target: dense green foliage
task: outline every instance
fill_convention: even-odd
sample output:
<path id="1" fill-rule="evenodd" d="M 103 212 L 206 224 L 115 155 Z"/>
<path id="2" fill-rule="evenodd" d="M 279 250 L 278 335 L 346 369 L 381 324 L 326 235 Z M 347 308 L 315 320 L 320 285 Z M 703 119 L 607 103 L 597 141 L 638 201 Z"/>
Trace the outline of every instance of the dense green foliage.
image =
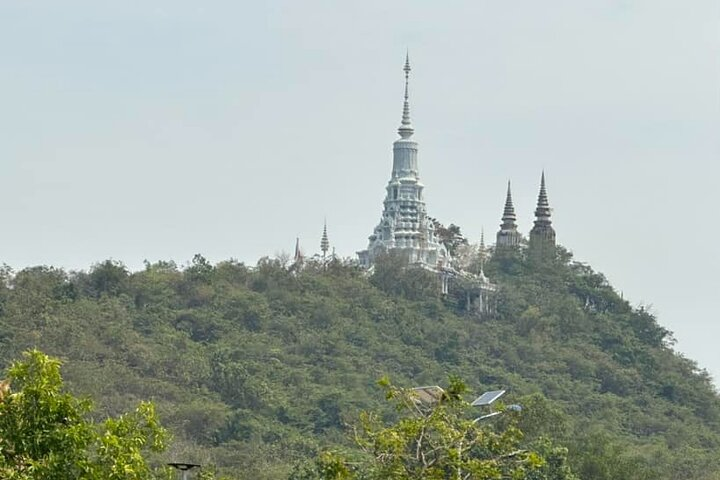
<path id="1" fill-rule="evenodd" d="M 355 442 L 361 453 L 349 456 L 336 450 L 325 451 L 293 472 L 291 480 L 482 480 L 577 480 L 567 465 L 567 449 L 553 446 L 549 439 L 541 438 L 531 442 L 523 442 L 523 433 L 516 427 L 521 407 L 516 405 L 512 408 L 497 404 L 480 412 L 463 398 L 468 394 L 466 384 L 454 376 L 446 389 L 435 388 L 436 396 L 424 399 L 413 389 L 395 387 L 386 377 L 379 382 L 386 392 L 386 398 L 392 402 L 400 418 L 388 423 L 372 412 L 361 412 L 361 423 L 355 430 Z M 505 415 L 503 424 L 496 423 L 497 415 Z"/>
<path id="2" fill-rule="evenodd" d="M 429 220 L 433 225 L 436 236 L 442 244 L 444 244 L 451 256 L 454 257 L 460 247 L 469 243 L 467 239 L 463 235 L 459 226 L 451 223 L 446 227 L 436 219 L 431 217 Z"/>
<path id="3" fill-rule="evenodd" d="M 90 404 L 64 391 L 59 362 L 35 350 L 25 353 L 25 359 L 14 363 L 9 369 L 7 379 L 0 383 L 0 478 L 10 480 L 148 480 L 169 477 L 170 472 L 165 469 L 150 469 L 144 454 L 150 451 L 163 451 L 166 432 L 159 424 L 152 404 L 143 402 L 132 413 L 108 419 L 96 426 L 89 420 Z"/>
<path id="4" fill-rule="evenodd" d="M 98 420 L 133 408 L 140 400 L 152 398 L 163 421 L 175 437 L 165 460 L 184 460 L 217 465 L 220 471 L 236 478 L 274 479 L 286 477 L 296 464 L 335 444 L 353 448 L 345 425 L 357 423 L 360 410 L 385 411 L 393 415 L 378 395 L 377 379 L 387 374 L 399 385 L 435 384 L 453 374 L 464 378 L 473 392 L 499 387 L 510 389 L 507 401 L 526 406 L 518 423 L 528 442 L 548 435 L 569 449 L 568 459 L 580 479 L 712 479 L 720 474 L 720 401 L 706 373 L 672 350 L 672 338 L 646 309 L 633 308 L 616 294 L 602 276 L 562 255 L 555 263 L 537 264 L 512 251 L 489 259 L 484 271 L 500 286 L 495 315 L 486 318 L 464 310 L 463 292 L 441 299 L 432 274 L 405 268 L 388 258 L 370 279 L 354 267 L 335 261 L 326 266 L 311 262 L 303 268 L 266 258 L 251 268 L 231 260 L 213 266 L 198 255 L 186 269 L 167 262 L 148 264 L 144 270 L 132 273 L 113 260 L 97 264 L 87 272 L 68 272 L 48 267 L 32 267 L 16 273 L 5 271 L 0 286 L 0 366 L 6 366 L 28 348 L 37 347 L 66 361 L 63 374 L 71 390 L 96 399 Z"/>

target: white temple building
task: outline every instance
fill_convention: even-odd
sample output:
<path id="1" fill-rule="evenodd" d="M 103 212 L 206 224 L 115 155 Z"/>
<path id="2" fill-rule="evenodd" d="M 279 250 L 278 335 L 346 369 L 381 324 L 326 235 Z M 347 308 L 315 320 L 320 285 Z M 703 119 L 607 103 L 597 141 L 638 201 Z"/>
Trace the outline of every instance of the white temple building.
<path id="1" fill-rule="evenodd" d="M 414 132 L 410 117 L 408 82 L 411 69 L 408 56 L 404 66 L 405 78 L 405 88 L 402 120 L 398 131 L 400 138 L 393 143 L 393 159 L 391 177 L 387 184 L 383 210 L 380 221 L 369 237 L 367 249 L 357 252 L 360 265 L 371 270 L 380 254 L 391 252 L 401 254 L 409 266 L 415 266 L 438 273 L 440 277 L 442 293 L 447 294 L 452 291 L 465 297 L 466 308 L 484 314 L 493 313 L 497 287 L 484 274 L 483 267 L 486 253 L 483 240 L 480 246 L 480 271 L 473 269 L 461 255 L 453 259 L 445 246 L 436 234 L 433 222 L 429 219 L 424 198 L 424 186 L 420 181 L 418 165 L 418 143 L 412 139 Z M 552 258 L 555 251 L 555 232 L 551 225 L 551 210 L 548 203 L 543 171 L 537 207 L 535 211 L 536 220 L 530 235 L 528 252 L 541 258 Z M 526 249 L 522 234 L 518 230 L 509 181 L 500 229 L 497 233 L 495 253 Z M 323 243 L 323 254 L 327 250 Z"/>
<path id="2" fill-rule="evenodd" d="M 408 56 L 404 67 L 405 75 L 405 89 L 402 119 L 398 132 L 401 137 L 393 143 L 393 161 L 391 177 L 387 185 L 383 212 L 379 223 L 369 237 L 368 249 L 357 252 L 360 264 L 367 268 L 371 268 L 377 256 L 385 252 L 397 252 L 406 257 L 408 263 L 436 270 L 441 270 L 450 267 L 450 257 L 445 246 L 436 238 L 433 223 L 429 220 L 424 199 L 424 185 L 420 182 L 417 157 L 418 143 L 411 139 L 414 132 L 410 117 L 408 82 L 411 69 Z"/>

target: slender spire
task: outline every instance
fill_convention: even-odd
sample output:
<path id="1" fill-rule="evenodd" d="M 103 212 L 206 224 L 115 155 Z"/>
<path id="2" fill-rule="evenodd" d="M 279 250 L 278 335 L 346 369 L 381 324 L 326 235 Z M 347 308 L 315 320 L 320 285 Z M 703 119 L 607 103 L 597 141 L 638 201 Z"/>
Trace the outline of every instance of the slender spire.
<path id="1" fill-rule="evenodd" d="M 484 237 L 484 229 L 485 228 L 481 227 L 481 232 L 479 250 L 480 272 L 480 276 L 483 277 L 484 275 L 483 271 L 484 267 L 485 260 L 486 254 L 486 247 Z"/>
<path id="2" fill-rule="evenodd" d="M 506 199 L 505 205 L 503 213 L 502 220 L 504 224 L 514 224 L 517 219 L 513 203 L 511 191 L 511 183 L 509 179 L 508 181 Z"/>
<path id="3" fill-rule="evenodd" d="M 300 247 L 299 237 L 296 237 L 295 251 L 294 255 L 294 259 L 295 263 L 298 263 L 303 261 L 303 256 Z"/>
<path id="4" fill-rule="evenodd" d="M 514 247 L 520 244 L 521 236 L 517 230 L 516 219 L 517 219 L 513 203 L 511 191 L 511 184 L 509 179 L 508 181 L 506 199 L 502 217 L 502 222 L 496 238 L 496 245 L 499 247 Z"/>
<path id="5" fill-rule="evenodd" d="M 321 243 L 321 250 L 323 253 L 323 258 L 325 258 L 330 246 L 327 231 L 327 222 L 325 219 Z"/>
<path id="6" fill-rule="evenodd" d="M 541 182 L 540 189 L 538 197 L 537 206 L 535 211 L 535 215 L 538 221 L 543 221 L 550 225 L 551 211 L 548 200 L 545 181 L 544 169 L 541 176 Z"/>
<path id="7" fill-rule="evenodd" d="M 530 250 L 536 258 L 551 258 L 555 251 L 554 247 L 556 243 L 556 234 L 551 224 L 551 210 L 549 206 L 545 181 L 544 171 L 543 170 L 535 215 L 534 225 L 530 233 L 530 240 L 529 244 Z"/>
<path id="8" fill-rule="evenodd" d="M 411 69 L 409 58 L 409 51 L 406 55 L 406 61 L 403 69 L 405 73 L 405 88 L 403 110 L 401 125 L 398 130 L 399 135 L 404 139 L 407 139 L 411 137 L 414 131 L 410 117 L 409 94 L 409 76 Z"/>

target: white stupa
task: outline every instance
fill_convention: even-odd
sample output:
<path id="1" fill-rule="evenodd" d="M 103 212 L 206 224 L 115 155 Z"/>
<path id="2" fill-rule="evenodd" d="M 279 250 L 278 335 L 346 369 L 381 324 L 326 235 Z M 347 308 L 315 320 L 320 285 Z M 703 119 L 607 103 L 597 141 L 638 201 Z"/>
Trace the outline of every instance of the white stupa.
<path id="1" fill-rule="evenodd" d="M 420 182 L 417 157 L 418 143 L 411 139 L 414 132 L 410 117 L 408 86 L 409 74 L 411 70 L 408 56 L 404 67 L 405 75 L 405 90 L 402 120 L 398 131 L 400 138 L 393 143 L 393 163 L 391 177 L 387 185 L 383 212 L 379 223 L 369 237 L 369 243 L 367 249 L 358 252 L 359 261 L 361 265 L 368 268 L 372 266 L 376 257 L 385 252 L 397 252 L 405 256 L 408 263 L 434 269 L 443 269 L 450 265 L 450 257 L 444 245 L 436 238 L 433 224 L 428 218 L 424 196 L 424 185 Z"/>

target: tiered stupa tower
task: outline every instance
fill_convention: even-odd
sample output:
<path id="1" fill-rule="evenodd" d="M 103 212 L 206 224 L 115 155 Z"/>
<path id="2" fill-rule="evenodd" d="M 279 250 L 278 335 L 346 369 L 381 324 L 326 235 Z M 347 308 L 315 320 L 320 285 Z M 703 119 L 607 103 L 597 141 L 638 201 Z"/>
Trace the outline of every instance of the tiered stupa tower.
<path id="1" fill-rule="evenodd" d="M 330 246 L 330 244 L 327 232 L 327 222 L 325 219 L 324 224 L 323 231 L 320 245 L 322 253 L 322 258 L 325 259 Z"/>
<path id="2" fill-rule="evenodd" d="M 547 253 L 554 250 L 556 242 L 556 234 L 551 224 L 551 211 L 548 200 L 545 182 L 544 170 L 541 177 L 541 182 L 535 215 L 534 225 L 529 236 L 529 247 L 531 252 L 540 253 Z"/>
<path id="3" fill-rule="evenodd" d="M 514 207 L 512 198 L 510 181 L 508 181 L 507 192 L 505 204 L 502 219 L 502 223 L 496 237 L 496 246 L 501 248 L 506 247 L 515 247 L 519 245 L 522 237 L 518 231 L 516 222 L 517 218 Z"/>
<path id="4" fill-rule="evenodd" d="M 391 177 L 387 185 L 383 211 L 380 222 L 369 237 L 368 249 L 358 252 L 360 264 L 370 268 L 378 255 L 389 251 L 398 252 L 405 256 L 409 264 L 416 264 L 434 269 L 447 267 L 450 257 L 445 247 L 435 236 L 434 228 L 428 217 L 424 200 L 424 185 L 420 182 L 417 157 L 418 143 L 411 139 L 414 131 L 410 117 L 408 82 L 411 69 L 407 55 L 404 67 L 405 77 L 405 89 L 402 120 L 398 131 L 400 138 L 393 143 L 393 161 Z"/>

